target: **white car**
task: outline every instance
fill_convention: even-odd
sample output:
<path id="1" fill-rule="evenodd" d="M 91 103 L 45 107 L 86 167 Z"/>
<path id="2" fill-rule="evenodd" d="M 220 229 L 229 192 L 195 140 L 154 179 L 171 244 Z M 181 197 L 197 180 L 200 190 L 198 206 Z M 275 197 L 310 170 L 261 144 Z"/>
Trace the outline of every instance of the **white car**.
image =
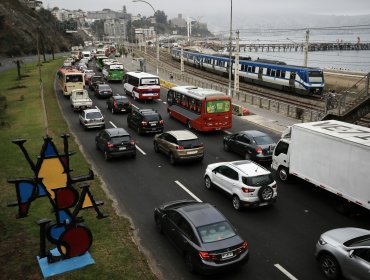
<path id="1" fill-rule="evenodd" d="M 277 197 L 277 185 L 271 174 L 268 170 L 252 161 L 244 160 L 243 161 L 221 162 L 208 165 L 205 172 L 204 179 L 206 188 L 210 189 L 214 186 L 216 186 L 229 194 L 232 198 L 233 207 L 237 210 L 241 209 L 242 206 L 255 207 L 270 205 L 276 201 Z"/>
<path id="2" fill-rule="evenodd" d="M 99 109 L 85 109 L 80 112 L 79 117 L 79 121 L 82 126 L 86 129 L 91 128 L 105 128 L 105 122 L 104 117 Z"/>

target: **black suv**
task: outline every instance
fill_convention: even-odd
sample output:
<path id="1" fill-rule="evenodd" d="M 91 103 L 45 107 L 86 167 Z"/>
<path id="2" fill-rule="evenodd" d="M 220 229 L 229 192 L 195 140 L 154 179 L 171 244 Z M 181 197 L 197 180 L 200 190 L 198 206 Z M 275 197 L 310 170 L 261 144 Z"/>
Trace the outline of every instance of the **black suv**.
<path id="1" fill-rule="evenodd" d="M 95 90 L 95 89 L 98 83 L 99 84 L 103 84 L 105 83 L 103 77 L 101 76 L 92 76 L 90 80 L 89 87 L 91 90 Z"/>
<path id="2" fill-rule="evenodd" d="M 134 139 L 132 139 L 129 133 L 125 129 L 121 128 L 108 128 L 110 129 L 105 129 L 99 132 L 96 136 L 95 141 L 97 149 L 103 151 L 106 161 L 113 157 L 118 157 L 126 155 L 130 155 L 135 158 L 136 154 L 136 147 Z"/>
<path id="3" fill-rule="evenodd" d="M 128 127 L 132 128 L 136 130 L 138 134 L 145 133 L 162 133 L 164 129 L 164 122 L 160 114 L 156 111 L 152 109 L 136 109 L 132 108 L 131 112 L 128 114 L 127 119 Z"/>

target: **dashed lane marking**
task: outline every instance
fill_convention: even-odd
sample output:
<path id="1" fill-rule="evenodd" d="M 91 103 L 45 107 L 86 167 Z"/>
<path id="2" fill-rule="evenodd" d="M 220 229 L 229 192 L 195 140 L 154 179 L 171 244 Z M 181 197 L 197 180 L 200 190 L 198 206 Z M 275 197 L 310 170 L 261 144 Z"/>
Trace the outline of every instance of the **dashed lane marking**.
<path id="1" fill-rule="evenodd" d="M 203 202 L 201 200 L 188 189 L 182 184 L 178 181 L 176 179 L 175 183 L 180 187 L 191 196 L 197 201 L 199 202 Z"/>
<path id="2" fill-rule="evenodd" d="M 278 269 L 290 279 L 293 280 L 297 280 L 299 279 L 295 277 L 284 268 L 280 265 L 278 264 L 273 265 Z"/>
<path id="3" fill-rule="evenodd" d="M 111 121 L 108 122 L 115 128 L 117 128 L 117 126 Z"/>

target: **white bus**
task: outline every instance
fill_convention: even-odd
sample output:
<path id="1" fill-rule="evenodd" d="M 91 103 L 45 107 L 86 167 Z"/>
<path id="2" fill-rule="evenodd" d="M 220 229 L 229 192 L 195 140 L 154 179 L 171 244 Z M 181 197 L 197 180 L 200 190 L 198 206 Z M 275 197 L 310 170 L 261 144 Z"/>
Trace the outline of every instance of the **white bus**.
<path id="1" fill-rule="evenodd" d="M 127 95 L 131 95 L 134 99 L 143 100 L 151 100 L 160 98 L 160 79 L 158 76 L 143 72 L 138 71 L 136 72 L 128 72 L 125 74 L 124 85 L 124 90 Z"/>

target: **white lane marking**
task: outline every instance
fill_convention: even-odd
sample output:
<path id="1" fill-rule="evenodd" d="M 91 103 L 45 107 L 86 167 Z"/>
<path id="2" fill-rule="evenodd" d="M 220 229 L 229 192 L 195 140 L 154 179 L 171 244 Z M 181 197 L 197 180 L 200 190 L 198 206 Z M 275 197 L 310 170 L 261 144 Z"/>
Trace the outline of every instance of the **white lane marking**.
<path id="1" fill-rule="evenodd" d="M 96 109 L 99 110 L 101 110 L 97 107 L 99 106 L 95 106 Z"/>
<path id="2" fill-rule="evenodd" d="M 176 179 L 175 183 L 179 186 L 186 192 L 196 200 L 196 201 L 201 202 L 203 202 L 195 195 L 182 184 L 178 181 Z"/>
<path id="3" fill-rule="evenodd" d="M 299 279 L 295 277 L 280 265 L 278 264 L 274 264 L 274 266 L 278 269 L 290 279 L 293 280 L 297 280 Z"/>
<path id="4" fill-rule="evenodd" d="M 117 126 L 111 121 L 108 122 L 115 128 L 117 128 Z"/>
<path id="5" fill-rule="evenodd" d="M 139 110 L 139 107 L 138 107 L 132 103 L 131 102 L 131 106 L 138 110 Z"/>
<path id="6" fill-rule="evenodd" d="M 225 130 L 223 131 L 227 134 L 234 134 L 230 131 Z"/>
<path id="7" fill-rule="evenodd" d="M 140 151 L 143 155 L 147 155 L 146 154 L 141 148 L 136 145 L 136 149 Z"/>
<path id="8" fill-rule="evenodd" d="M 166 100 L 165 102 L 164 100 L 163 104 L 167 104 Z"/>
<path id="9" fill-rule="evenodd" d="M 160 102 L 163 100 L 159 99 L 157 100 Z"/>

